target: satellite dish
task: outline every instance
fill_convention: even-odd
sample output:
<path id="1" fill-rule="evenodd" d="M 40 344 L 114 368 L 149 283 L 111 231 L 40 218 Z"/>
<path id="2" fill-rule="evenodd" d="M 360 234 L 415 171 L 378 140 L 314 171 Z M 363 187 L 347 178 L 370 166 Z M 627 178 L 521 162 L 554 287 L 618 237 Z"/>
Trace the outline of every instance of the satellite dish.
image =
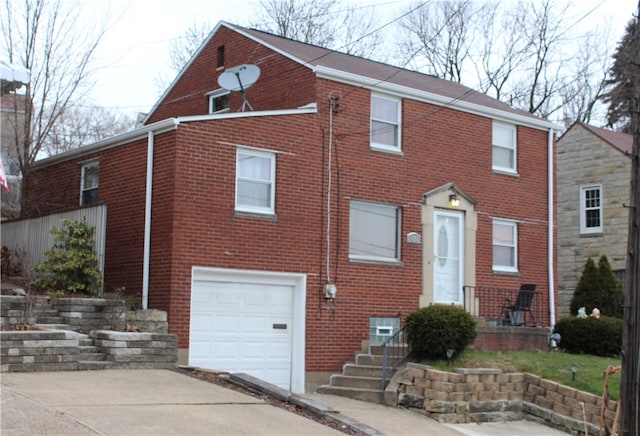
<path id="1" fill-rule="evenodd" d="M 258 79 L 260 75 L 260 69 L 255 65 L 244 64 L 234 67 L 228 69 L 218 77 L 218 83 L 221 88 L 231 91 L 242 91 L 243 104 L 241 109 L 243 112 L 246 104 L 252 111 L 253 109 L 246 98 L 246 90 L 254 84 Z"/>

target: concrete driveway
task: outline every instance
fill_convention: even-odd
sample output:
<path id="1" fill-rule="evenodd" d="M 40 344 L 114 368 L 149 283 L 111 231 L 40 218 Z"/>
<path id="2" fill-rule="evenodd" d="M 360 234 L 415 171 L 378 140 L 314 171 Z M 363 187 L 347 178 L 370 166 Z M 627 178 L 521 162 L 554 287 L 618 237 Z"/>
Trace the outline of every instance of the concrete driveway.
<path id="1" fill-rule="evenodd" d="M 209 435 L 215 434 L 234 435 L 317 435 L 342 434 L 331 428 L 269 404 L 259 399 L 169 370 L 108 370 L 100 371 L 21 373 L 2 373 L 1 378 L 1 432 L 2 436 L 33 435 Z"/>

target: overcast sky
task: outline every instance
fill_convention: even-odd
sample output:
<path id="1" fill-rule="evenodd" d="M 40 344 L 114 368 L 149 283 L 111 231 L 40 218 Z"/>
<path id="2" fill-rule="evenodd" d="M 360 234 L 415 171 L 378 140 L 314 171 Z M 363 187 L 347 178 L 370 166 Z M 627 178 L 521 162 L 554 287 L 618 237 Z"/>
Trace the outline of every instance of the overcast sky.
<path id="1" fill-rule="evenodd" d="M 133 116 L 137 113 L 149 111 L 162 92 L 160 83 L 169 84 L 175 76 L 170 66 L 169 51 L 170 42 L 180 37 L 192 24 L 210 23 L 212 27 L 222 20 L 241 25 L 248 25 L 259 9 L 260 0 L 111 0 L 110 5 L 115 24 L 108 30 L 97 53 L 97 62 L 101 66 L 94 78 L 96 83 L 90 97 L 93 105 L 122 110 Z M 589 19 L 582 21 L 580 25 L 595 26 L 610 18 L 614 26 L 618 28 L 616 40 L 623 35 L 624 26 L 637 8 L 637 0 L 576 0 L 577 7 L 585 12 L 598 7 Z M 407 5 L 414 2 L 408 0 L 358 0 L 377 9 L 383 18 L 382 22 L 390 21 L 398 16 Z"/>

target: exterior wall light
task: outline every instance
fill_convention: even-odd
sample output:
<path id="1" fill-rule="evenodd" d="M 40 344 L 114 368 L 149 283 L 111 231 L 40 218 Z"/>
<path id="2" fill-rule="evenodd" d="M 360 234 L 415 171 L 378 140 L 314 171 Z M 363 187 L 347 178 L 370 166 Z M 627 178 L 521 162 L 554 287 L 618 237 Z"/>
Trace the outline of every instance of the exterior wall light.
<path id="1" fill-rule="evenodd" d="M 449 195 L 449 206 L 452 207 L 456 208 L 459 207 L 460 203 L 460 200 L 457 194 L 453 193 Z"/>

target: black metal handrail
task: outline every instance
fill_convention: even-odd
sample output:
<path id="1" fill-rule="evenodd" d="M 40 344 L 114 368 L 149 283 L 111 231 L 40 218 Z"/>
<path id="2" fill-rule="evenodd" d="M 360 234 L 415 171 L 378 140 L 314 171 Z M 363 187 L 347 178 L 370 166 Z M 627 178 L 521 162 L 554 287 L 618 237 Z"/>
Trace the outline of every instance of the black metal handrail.
<path id="1" fill-rule="evenodd" d="M 386 387 L 388 373 L 394 370 L 408 359 L 409 353 L 409 346 L 405 343 L 404 332 L 404 326 L 396 332 L 396 333 L 381 344 L 383 357 L 382 366 L 382 379 L 381 390 L 384 391 Z"/>
<path id="2" fill-rule="evenodd" d="M 516 302 L 521 289 L 516 288 L 489 287 L 481 286 L 473 286 L 467 285 L 463 287 L 463 306 L 466 311 L 470 311 L 475 305 L 476 316 L 480 317 L 499 325 L 511 325 L 504 310 L 506 301 Z M 537 291 L 533 292 L 534 297 L 533 302 L 527 310 L 531 317 L 534 325 L 544 325 L 545 316 L 544 309 L 544 302 L 539 300 L 543 295 Z"/>

